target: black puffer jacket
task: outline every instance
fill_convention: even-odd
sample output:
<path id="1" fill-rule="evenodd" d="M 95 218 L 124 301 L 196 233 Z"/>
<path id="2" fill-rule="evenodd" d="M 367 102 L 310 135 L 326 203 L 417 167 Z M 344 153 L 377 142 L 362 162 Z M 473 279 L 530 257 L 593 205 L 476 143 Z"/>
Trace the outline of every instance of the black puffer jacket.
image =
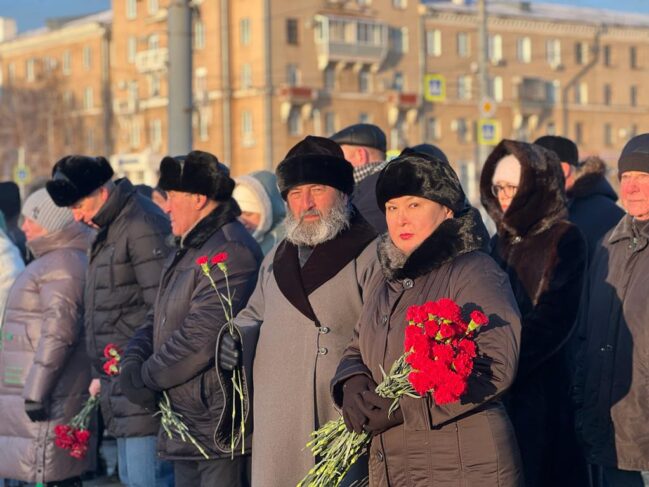
<path id="1" fill-rule="evenodd" d="M 572 465 L 563 463 L 577 452 L 574 436 L 566 426 L 571 420 L 563 416 L 569 402 L 570 388 L 569 372 L 564 351 L 568 338 L 574 329 L 587 259 L 587 245 L 579 229 L 568 221 L 563 173 L 557 156 L 537 145 L 505 140 L 496 147 L 485 163 L 480 184 L 482 203 L 498 227 L 491 254 L 508 275 L 522 316 L 522 329 L 518 375 L 509 393 L 507 405 L 521 450 L 527 486 L 545 486 L 580 485 L 568 478 L 567 471 Z M 511 153 L 521 162 L 521 175 L 518 191 L 504 215 L 497 200 L 491 191 L 492 178 L 500 159 Z"/>
<path id="2" fill-rule="evenodd" d="M 130 403 L 122 394 L 116 377 L 108 377 L 102 370 L 104 359 L 103 351 L 107 344 L 113 343 L 123 350 L 128 341 L 144 322 L 147 313 L 154 301 L 164 260 L 170 250 L 166 242 L 170 231 L 168 219 L 152 201 L 136 192 L 130 181 L 125 179 L 116 181 L 116 187 L 105 204 L 93 220 L 100 229 L 92 245 L 85 292 L 85 319 L 88 352 L 93 362 L 95 376 L 101 376 L 101 410 L 109 432 L 116 437 L 145 436 L 156 434 L 158 429 L 158 420 L 143 409 Z"/>
<path id="3" fill-rule="evenodd" d="M 245 306 L 256 284 L 258 269 L 263 256 L 259 245 L 237 219 L 240 211 L 235 201 L 231 199 L 222 203 L 194 227 L 180 243 L 179 249 L 168 258 L 164 268 L 153 313 L 148 314 L 146 325 L 139 330 L 129 344 L 125 360 L 144 360 L 141 371 L 143 380 L 148 388 L 158 391 L 166 391 L 174 411 L 181 415 L 190 432 L 212 458 L 226 455 L 224 449 L 215 445 L 215 437 L 223 445 L 229 445 L 227 438 L 230 434 L 230 410 L 226 410 L 231 401 L 224 401 L 214 360 L 217 338 L 226 321 L 218 296 L 196 261 L 199 256 L 212 256 L 217 253 L 227 252 L 228 281 L 233 298 L 234 316 Z M 163 458 L 175 460 L 184 459 L 204 459 L 192 444 L 168 438 L 161 429 L 158 441 L 158 450 Z M 224 273 L 215 268 L 211 273 L 220 292 L 226 294 Z M 230 381 L 223 381 L 231 399 Z M 217 426 L 221 434 L 215 436 Z"/>

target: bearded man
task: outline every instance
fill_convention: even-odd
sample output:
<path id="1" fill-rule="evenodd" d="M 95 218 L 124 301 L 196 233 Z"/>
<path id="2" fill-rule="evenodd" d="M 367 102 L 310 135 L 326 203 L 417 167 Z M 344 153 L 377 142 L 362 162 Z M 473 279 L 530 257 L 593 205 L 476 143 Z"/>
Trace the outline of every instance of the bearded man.
<path id="1" fill-rule="evenodd" d="M 241 345 L 225 334 L 219 348 L 219 365 L 226 371 L 242 363 L 246 370 L 252 365 L 254 432 L 252 442 L 252 485 L 263 487 L 296 485 L 315 463 L 306 446 L 311 431 L 338 417 L 329 392 L 329 385 L 346 345 L 350 340 L 364 300 L 380 272 L 376 256 L 375 231 L 348 202 L 354 187 L 352 167 L 337 144 L 325 138 L 309 136 L 291 149 L 277 169 L 278 187 L 288 206 L 286 224 L 287 237 L 263 260 L 256 288 L 245 309 L 234 320 L 244 340 Z M 348 476 L 348 483 L 357 475 L 363 476 L 363 467 L 359 465 Z"/>

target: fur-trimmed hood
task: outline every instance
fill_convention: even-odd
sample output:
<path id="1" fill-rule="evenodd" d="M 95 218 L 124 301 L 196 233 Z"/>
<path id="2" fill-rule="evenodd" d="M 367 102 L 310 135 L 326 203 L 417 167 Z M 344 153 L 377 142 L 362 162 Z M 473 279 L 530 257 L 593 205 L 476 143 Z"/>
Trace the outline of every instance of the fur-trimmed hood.
<path id="1" fill-rule="evenodd" d="M 504 139 L 494 150 L 486 161 L 481 176 L 480 184 L 481 202 L 496 224 L 499 235 L 508 234 L 519 237 L 537 234 L 552 226 L 555 222 L 567 218 L 565 187 L 565 181 L 560 163 L 556 154 L 538 145 Z M 518 190 L 507 211 L 504 215 L 498 201 L 491 191 L 493 174 L 499 161 L 511 153 L 521 162 L 521 177 Z"/>
<path id="2" fill-rule="evenodd" d="M 597 157 L 588 157 L 578 169 L 575 183 L 571 189 L 567 191 L 568 198 L 572 200 L 588 197 L 596 194 L 607 197 L 613 201 L 617 201 L 618 197 L 613 188 L 606 177 L 607 166 L 603 160 Z"/>
<path id="3" fill-rule="evenodd" d="M 489 240 L 489 236 L 478 210 L 469 206 L 459 214 L 454 217 L 444 221 L 439 226 L 411 255 L 406 257 L 394 244 L 387 233 L 380 237 L 378 247 L 378 256 L 383 272 L 387 279 L 398 280 L 407 278 L 414 279 L 426 274 L 461 255 L 476 250 L 486 251 Z"/>

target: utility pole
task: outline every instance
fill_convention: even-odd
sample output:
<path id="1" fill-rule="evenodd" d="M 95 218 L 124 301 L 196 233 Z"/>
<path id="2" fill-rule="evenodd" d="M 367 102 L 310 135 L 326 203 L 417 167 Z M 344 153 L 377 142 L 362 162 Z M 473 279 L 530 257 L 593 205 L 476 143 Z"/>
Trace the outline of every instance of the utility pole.
<path id="1" fill-rule="evenodd" d="M 173 156 L 187 153 L 192 150 L 192 119 L 193 107 L 192 84 L 193 71 L 192 66 L 192 15 L 189 0 L 172 0 L 168 9 L 168 49 L 169 57 L 168 80 L 169 89 L 168 104 L 168 152 Z"/>
<path id="2" fill-rule="evenodd" d="M 489 96 L 488 50 L 488 21 L 486 0 L 478 0 L 478 14 L 479 18 L 478 33 L 478 80 L 479 84 L 478 113 L 479 118 L 483 118 L 483 103 Z M 475 166 L 476 171 L 475 178 L 477 183 L 477 181 L 483 165 L 490 152 L 490 147 L 480 142 L 481 138 L 478 136 L 478 160 Z"/>

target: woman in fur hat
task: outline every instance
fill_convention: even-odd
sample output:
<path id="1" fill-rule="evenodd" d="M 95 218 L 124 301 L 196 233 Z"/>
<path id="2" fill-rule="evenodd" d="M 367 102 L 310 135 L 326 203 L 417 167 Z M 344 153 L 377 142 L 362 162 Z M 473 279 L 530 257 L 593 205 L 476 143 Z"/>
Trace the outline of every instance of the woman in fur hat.
<path id="1" fill-rule="evenodd" d="M 386 216 L 388 232 L 380 238 L 377 252 L 383 270 L 364 306 L 353 340 L 347 348 L 332 382 L 333 399 L 342 409 L 347 427 L 357 432 L 364 430 L 373 435 L 369 456 L 370 486 L 415 487 L 477 485 L 520 486 L 522 477 L 519 455 L 512 427 L 499 397 L 512 383 L 517 368 L 520 328 L 519 313 L 506 276 L 483 250 L 489 238 L 477 210 L 467 204 L 458 177 L 449 164 L 420 153 L 407 153 L 386 165 L 377 183 L 377 199 Z M 456 404 L 436 405 L 431 398 L 402 398 L 395 413 L 388 417 L 391 400 L 380 398 L 373 390 L 382 379 L 382 368 L 387 371 L 403 352 L 407 307 L 449 297 L 465 309 L 479 307 L 490 317 L 490 324 L 475 336 L 479 354 L 465 395 Z"/>
<path id="2" fill-rule="evenodd" d="M 492 243 L 491 255 L 508 275 L 522 315 L 521 349 L 517 378 L 508 396 L 507 406 L 515 428 L 522 456 L 527 486 L 545 486 L 576 485 L 568 479 L 559 454 L 567 433 L 560 426 L 561 411 L 569 405 L 569 371 L 562 350 L 572 331 L 576 317 L 587 258 L 586 243 L 580 231 L 568 221 L 564 185 L 564 177 L 558 156 L 540 146 L 505 139 L 494 150 L 485 163 L 480 182 L 482 202 L 497 226 L 497 234 Z"/>

